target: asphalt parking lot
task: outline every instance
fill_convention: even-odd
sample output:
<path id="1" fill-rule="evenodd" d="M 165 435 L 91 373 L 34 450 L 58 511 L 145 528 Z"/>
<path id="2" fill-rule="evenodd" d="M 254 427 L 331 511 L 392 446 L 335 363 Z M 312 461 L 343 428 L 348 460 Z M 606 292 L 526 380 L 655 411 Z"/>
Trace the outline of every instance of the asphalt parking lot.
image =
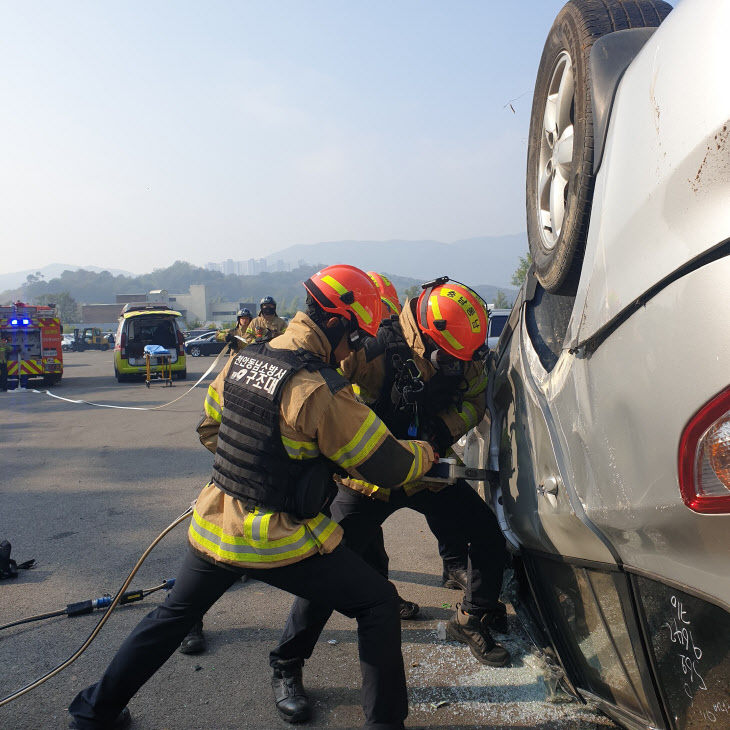
<path id="1" fill-rule="evenodd" d="M 15 560 L 36 559 L 36 566 L 13 580 L 0 581 L 0 623 L 64 608 L 69 603 L 115 592 L 144 550 L 161 531 L 190 505 L 209 476 L 213 456 L 200 445 L 194 429 L 202 414 L 204 384 L 168 408 L 156 411 L 111 409 L 67 402 L 29 391 L 0 393 L 0 462 L 2 466 L 0 538 L 11 541 Z M 420 619 L 403 623 L 403 649 L 410 689 L 409 728 L 469 730 L 480 728 L 567 730 L 614 727 L 606 718 L 575 702 L 548 703 L 545 682 L 529 656 L 529 643 L 512 615 L 512 635 L 500 638 L 514 656 L 513 667 L 496 669 L 479 666 L 463 645 L 438 640 L 438 623 L 447 621 L 460 594 L 440 587 L 440 559 L 422 516 L 404 509 L 385 524 L 386 543 L 391 557 L 391 576 L 403 596 L 422 605 Z M 279 719 L 271 700 L 267 654 L 282 628 L 291 601 L 288 595 L 255 581 L 235 585 L 205 617 L 210 650 L 198 657 L 175 654 L 130 703 L 135 730 L 259 729 L 289 727 Z M 0 709 L 0 729 L 66 728 L 66 706 L 78 691 L 96 680 L 133 625 L 165 596 L 159 591 L 142 602 L 119 608 L 96 640 L 76 663 L 34 691 Z M 355 622 L 335 614 L 305 670 L 305 681 L 316 707 L 313 721 L 301 727 L 348 729 L 362 726 Z M 182 395 L 212 363 L 213 358 L 188 358 L 188 380 L 146 388 L 143 382 L 118 384 L 113 376 L 112 352 L 66 353 L 63 385 L 50 390 L 61 397 L 125 407 L 154 407 Z M 98 613 L 73 618 L 59 617 L 0 632 L 3 697 L 59 664 L 80 646 L 100 617 Z M 131 587 L 148 588 L 174 576 L 187 542 L 183 525 L 167 536 L 148 558 Z"/>

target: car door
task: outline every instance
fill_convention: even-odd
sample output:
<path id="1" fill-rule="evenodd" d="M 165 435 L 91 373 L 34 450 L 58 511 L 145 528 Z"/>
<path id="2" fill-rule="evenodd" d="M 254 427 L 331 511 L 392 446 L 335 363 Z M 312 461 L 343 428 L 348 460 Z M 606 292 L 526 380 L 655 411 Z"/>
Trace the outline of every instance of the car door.
<path id="1" fill-rule="evenodd" d="M 647 655 L 633 606 L 631 587 L 612 543 L 590 519 L 580 497 L 584 483 L 594 477 L 571 458 L 567 440 L 575 437 L 572 419 L 581 418 L 578 395 L 569 386 L 569 371 L 575 359 L 562 350 L 562 339 L 571 316 L 574 298 L 549 294 L 530 276 L 509 322 L 493 364 L 489 387 L 490 439 L 490 467 L 499 472 L 502 521 L 520 552 L 520 567 L 529 586 L 541 621 L 574 689 L 585 698 L 593 700 L 630 728 L 664 727 L 664 719 L 653 688 Z"/>

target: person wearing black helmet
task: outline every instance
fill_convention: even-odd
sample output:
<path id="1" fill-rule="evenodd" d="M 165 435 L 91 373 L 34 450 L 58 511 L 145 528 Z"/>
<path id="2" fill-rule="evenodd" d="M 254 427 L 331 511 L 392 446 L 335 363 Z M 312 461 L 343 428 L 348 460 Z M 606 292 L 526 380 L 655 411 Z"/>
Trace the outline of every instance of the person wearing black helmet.
<path id="1" fill-rule="evenodd" d="M 258 341 L 272 339 L 282 334 L 287 329 L 287 322 L 276 314 L 276 301 L 270 296 L 265 296 L 260 303 L 260 310 L 259 314 L 249 325 L 246 331 L 245 337 L 246 341 L 250 343 Z"/>
<path id="2" fill-rule="evenodd" d="M 248 343 L 245 339 L 245 334 L 253 319 L 253 315 L 250 309 L 244 308 L 237 312 L 237 323 L 236 327 L 218 333 L 215 338 L 219 341 L 225 341 L 231 344 L 234 351 L 242 350 Z"/>

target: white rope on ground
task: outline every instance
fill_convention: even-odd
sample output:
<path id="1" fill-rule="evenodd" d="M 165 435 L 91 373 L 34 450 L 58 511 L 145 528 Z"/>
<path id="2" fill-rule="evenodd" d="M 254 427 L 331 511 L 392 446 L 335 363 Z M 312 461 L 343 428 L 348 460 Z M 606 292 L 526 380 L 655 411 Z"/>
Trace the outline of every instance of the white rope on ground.
<path id="1" fill-rule="evenodd" d="M 171 401 L 155 407 L 142 407 L 120 406 L 116 405 L 95 403 L 81 399 L 71 399 L 56 395 L 47 390 L 27 389 L 18 389 L 8 392 L 12 393 L 25 392 L 39 394 L 45 394 L 55 399 L 75 404 L 83 404 L 96 407 L 127 410 L 148 411 L 158 410 L 166 407 L 178 401 L 187 395 L 199 385 L 216 367 L 223 356 L 228 353 L 228 348 L 224 348 L 218 355 L 211 365 L 201 377 L 185 392 L 180 396 Z"/>

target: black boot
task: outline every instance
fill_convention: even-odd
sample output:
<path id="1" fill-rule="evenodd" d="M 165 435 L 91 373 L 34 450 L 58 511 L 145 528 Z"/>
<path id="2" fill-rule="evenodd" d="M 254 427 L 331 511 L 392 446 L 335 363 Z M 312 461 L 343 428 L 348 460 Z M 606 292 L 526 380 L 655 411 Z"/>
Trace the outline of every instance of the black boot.
<path id="1" fill-rule="evenodd" d="M 399 613 L 401 620 L 409 620 L 415 618 L 419 612 L 420 609 L 418 604 L 404 599 L 399 596 Z"/>
<path id="2" fill-rule="evenodd" d="M 203 632 L 203 625 L 202 621 L 198 621 L 191 629 L 182 642 L 179 648 L 179 652 L 185 654 L 195 654 L 202 653 L 206 648 L 206 641 Z"/>
<path id="3" fill-rule="evenodd" d="M 497 602 L 496 607 L 485 615 L 483 619 L 489 629 L 501 634 L 505 634 L 510 633 L 509 623 L 507 617 L 507 609 L 505 604 L 501 602 Z"/>
<path id="4" fill-rule="evenodd" d="M 462 612 L 461 605 L 457 603 L 457 609 L 455 614 L 446 625 L 446 632 L 451 639 L 464 643 L 468 646 L 472 654 L 480 663 L 491 666 L 501 667 L 509 663 L 510 656 L 506 649 L 494 641 L 487 627 L 490 614 L 480 617 Z"/>
<path id="5" fill-rule="evenodd" d="M 131 725 L 131 715 L 129 710 L 126 706 L 114 720 L 111 725 L 104 725 L 109 730 L 123 730 Z M 68 726 L 70 730 L 77 730 L 83 726 L 78 724 L 73 717 Z"/>
<path id="6" fill-rule="evenodd" d="M 449 567 L 444 564 L 442 576 L 442 581 L 443 587 L 450 589 L 457 589 L 466 590 L 468 577 L 467 576 L 467 569 L 463 567 Z"/>
<path id="7" fill-rule="evenodd" d="M 274 668 L 272 684 L 277 709 L 284 720 L 291 723 L 297 723 L 307 721 L 311 716 L 311 709 L 308 696 L 303 686 L 302 675 L 302 662 L 296 659 L 285 662 L 280 662 Z"/>

